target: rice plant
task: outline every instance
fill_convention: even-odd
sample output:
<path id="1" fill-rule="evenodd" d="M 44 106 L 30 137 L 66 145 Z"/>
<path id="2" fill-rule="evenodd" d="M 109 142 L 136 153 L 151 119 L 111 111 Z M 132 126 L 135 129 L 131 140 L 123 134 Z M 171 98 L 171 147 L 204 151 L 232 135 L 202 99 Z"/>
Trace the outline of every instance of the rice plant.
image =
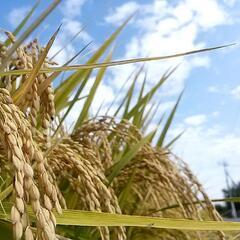
<path id="1" fill-rule="evenodd" d="M 37 39 L 27 43 L 23 42 L 55 7 L 60 1 L 54 1 L 26 30 L 22 31 L 37 6 L 36 4 L 13 33 L 5 31 L 6 41 L 0 44 L 0 160 L 1 179 L 0 192 L 0 239 L 39 239 L 43 240 L 62 239 L 149 239 L 225 239 L 224 231 L 238 231 L 240 227 L 238 223 L 223 222 L 203 188 L 185 162 L 173 154 L 169 148 L 183 133 L 166 143 L 166 136 L 178 107 L 182 95 L 181 93 L 168 117 L 161 116 L 159 124 L 160 128 L 147 134 L 145 130 L 152 120 L 152 116 L 157 110 L 157 105 L 147 108 L 154 96 L 174 72 L 174 68 L 163 75 L 159 81 L 148 92 L 144 91 L 145 81 L 141 84 L 141 89 L 135 102 L 135 85 L 143 68 L 137 71 L 124 98 L 113 115 L 91 116 L 90 109 L 95 95 L 108 67 L 139 62 L 162 60 L 218 49 L 227 46 L 222 46 L 197 50 L 165 56 L 112 61 L 110 46 L 130 20 L 125 21 L 83 65 L 70 65 L 74 57 L 60 67 L 47 56 L 59 30 L 53 34 L 46 46 L 42 46 Z M 68 130 L 64 123 L 69 113 L 78 101 L 84 101 L 72 129 Z M 92 75 L 94 69 L 98 69 L 95 80 L 87 96 L 83 96 L 84 88 Z M 59 83 L 60 72 L 69 72 L 63 80 L 53 88 L 53 81 Z M 108 55 L 102 63 L 100 60 L 104 54 Z"/>

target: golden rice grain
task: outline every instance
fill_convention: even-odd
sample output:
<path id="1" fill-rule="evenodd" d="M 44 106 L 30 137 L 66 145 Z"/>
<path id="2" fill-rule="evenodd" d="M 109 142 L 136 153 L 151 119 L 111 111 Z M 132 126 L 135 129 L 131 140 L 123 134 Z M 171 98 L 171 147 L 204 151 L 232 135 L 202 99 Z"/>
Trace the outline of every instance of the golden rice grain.
<path id="1" fill-rule="evenodd" d="M 27 227 L 24 234 L 25 240 L 34 240 L 33 234 L 31 228 L 29 227 Z"/>

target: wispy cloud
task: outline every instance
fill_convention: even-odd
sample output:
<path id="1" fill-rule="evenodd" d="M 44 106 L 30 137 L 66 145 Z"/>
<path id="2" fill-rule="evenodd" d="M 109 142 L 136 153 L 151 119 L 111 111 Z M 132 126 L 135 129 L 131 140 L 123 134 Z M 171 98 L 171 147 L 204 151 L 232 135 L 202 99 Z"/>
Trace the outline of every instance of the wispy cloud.
<path id="1" fill-rule="evenodd" d="M 239 100 L 240 98 L 240 85 L 238 85 L 238 86 L 231 90 L 230 94 L 234 97 L 234 98 Z"/>
<path id="2" fill-rule="evenodd" d="M 208 86 L 207 91 L 211 93 L 219 93 L 220 91 L 219 87 L 218 86 L 210 85 L 212 86 Z"/>
<path id="3" fill-rule="evenodd" d="M 61 7 L 62 14 L 67 18 L 71 18 L 69 19 L 75 18 L 75 17 L 80 15 L 82 10 L 83 5 L 86 3 L 86 0 L 65 0 Z"/>
<path id="4" fill-rule="evenodd" d="M 8 20 L 10 24 L 14 27 L 15 27 L 20 23 L 30 10 L 30 7 L 28 6 L 21 6 L 23 7 L 15 8 L 9 12 L 8 16 L 7 17 Z"/>
<path id="5" fill-rule="evenodd" d="M 130 1 L 126 3 L 113 10 L 110 10 L 111 13 L 105 17 L 105 21 L 108 23 L 114 24 L 115 25 L 119 25 L 128 17 L 132 14 L 136 12 L 137 10 L 141 8 L 141 5 L 140 5 L 134 1 Z"/>
<path id="6" fill-rule="evenodd" d="M 217 125 L 210 126 L 205 124 L 197 126 L 191 126 L 183 124 L 179 124 L 172 130 L 172 137 L 174 136 L 183 130 L 185 130 L 183 136 L 178 140 L 173 149 L 176 154 L 190 164 L 192 170 L 197 175 L 204 187 L 210 195 L 211 198 L 218 198 L 222 196 L 221 190 L 225 187 L 225 181 L 222 174 L 223 172 L 220 162 L 224 160 L 229 164 L 232 178 L 238 180 L 239 178 L 239 169 L 233 166 L 239 164 L 240 150 L 239 146 L 240 144 L 239 129 L 232 133 L 227 132 L 221 127 Z"/>
<path id="7" fill-rule="evenodd" d="M 130 58 L 150 56 L 161 56 L 205 47 L 207 43 L 198 40 L 201 33 L 209 31 L 214 28 L 220 26 L 230 23 L 230 16 L 225 9 L 223 4 L 215 0 L 207 0 L 199 1 L 183 0 L 174 5 L 167 1 L 152 0 L 146 4 L 140 4 L 135 1 L 128 2 L 112 10 L 105 18 L 106 23 L 117 24 L 138 9 L 138 15 L 133 19 L 131 26 L 135 28 L 136 32 L 128 42 L 125 48 L 125 53 L 121 58 Z M 181 63 L 175 74 L 173 79 L 166 84 L 165 91 L 168 95 L 178 94 L 182 89 L 187 78 L 193 68 L 200 67 L 206 67 L 210 65 L 210 61 L 206 55 L 198 55 L 186 58 L 181 58 L 169 61 L 149 63 L 147 64 L 149 75 L 148 79 L 153 83 L 157 81 L 161 75 L 168 69 Z M 112 71 L 113 75 L 113 81 L 115 86 L 129 75 L 135 66 L 124 68 L 116 68 Z"/>
<path id="8" fill-rule="evenodd" d="M 197 126 L 201 125 L 206 122 L 207 118 L 208 117 L 204 114 L 199 114 L 191 116 L 190 116 L 184 119 L 184 122 L 189 125 L 193 126 Z"/>
<path id="9" fill-rule="evenodd" d="M 62 23 L 63 24 L 61 33 L 60 33 L 58 38 L 55 42 L 51 50 L 49 56 L 53 55 L 60 50 L 63 49 L 60 54 L 59 54 L 53 59 L 60 64 L 66 63 L 69 59 L 75 55 L 80 48 L 81 44 L 83 46 L 87 43 L 93 39 L 88 32 L 87 32 L 82 23 L 79 19 L 82 13 L 82 9 L 84 5 L 87 1 L 85 0 L 67 0 L 62 3 L 60 10 L 63 16 Z M 76 48 L 74 43 L 70 42 L 75 36 L 78 32 L 80 32 L 77 37 L 78 47 Z"/>

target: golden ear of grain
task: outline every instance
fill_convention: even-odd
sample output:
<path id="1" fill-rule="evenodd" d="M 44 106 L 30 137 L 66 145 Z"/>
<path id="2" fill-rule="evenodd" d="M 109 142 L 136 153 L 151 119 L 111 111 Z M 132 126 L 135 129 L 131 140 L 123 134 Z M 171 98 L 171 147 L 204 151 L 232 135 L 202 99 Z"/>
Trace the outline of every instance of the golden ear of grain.
<path id="1" fill-rule="evenodd" d="M 54 205 L 57 205 L 58 211 L 60 209 L 55 187 L 53 183 L 49 181 L 50 177 L 47 172 L 44 165 L 44 158 L 41 152 L 37 147 L 32 137 L 30 126 L 23 114 L 20 111 L 13 103 L 8 91 L 5 89 L 0 88 L 0 127 L 1 131 L 0 136 L 1 142 L 3 142 L 9 157 L 14 167 L 15 175 L 14 182 L 15 196 L 15 202 L 12 208 L 11 214 L 11 218 L 13 222 L 15 239 L 19 239 L 22 237 L 24 229 L 27 231 L 26 234 L 31 240 L 30 231 L 28 228 L 29 224 L 27 222 L 27 226 L 23 226 L 24 219 L 23 218 L 23 213 L 27 214 L 24 205 L 27 204 L 24 195 L 29 196 L 29 200 L 37 219 L 37 228 L 42 229 L 37 232 L 42 232 L 44 239 L 52 239 L 55 234 L 55 227 L 56 222 L 52 220 L 53 218 L 48 211 L 52 211 L 50 199 L 53 201 Z M 44 202 L 43 206 L 41 206 L 41 196 L 45 197 L 45 193 L 41 194 L 37 185 L 34 179 L 34 172 L 31 165 L 35 159 L 38 166 L 37 169 L 41 169 L 41 173 L 38 173 L 39 178 L 39 182 L 44 189 L 48 186 L 49 190 L 47 193 L 49 198 L 44 198 L 49 200 Z M 5 109 L 10 109 L 11 111 L 5 111 Z"/>
<path id="2" fill-rule="evenodd" d="M 168 217 L 185 218 L 204 219 L 207 212 L 209 218 L 218 221 L 222 220 L 200 184 L 184 162 L 171 153 L 163 149 L 156 149 L 147 143 L 142 146 L 131 160 L 120 172 L 113 182 L 112 189 L 118 197 L 120 201 L 119 193 L 123 193 L 127 191 L 128 196 L 125 200 L 124 206 L 121 201 L 122 210 L 126 214 L 136 214 L 140 215 L 145 214 L 149 214 L 153 216 Z M 81 146 L 84 150 L 78 153 L 83 155 L 85 149 L 91 150 L 98 159 L 91 157 L 91 165 L 98 169 L 103 168 L 103 174 L 106 174 L 116 162 L 113 155 L 106 154 L 105 152 L 114 153 L 116 157 L 126 149 L 132 149 L 143 137 L 137 128 L 124 119 L 117 122 L 111 118 L 104 117 L 102 118 L 94 119 L 87 122 L 77 131 L 72 135 L 72 139 Z M 171 209 L 164 211 L 156 211 L 164 206 L 168 206 L 172 204 L 179 204 L 179 208 Z M 205 199 L 206 203 L 200 207 L 193 203 L 201 199 Z M 219 239 L 224 239 L 224 233 L 218 232 Z M 69 147 L 73 148 L 74 144 L 69 144 Z"/>

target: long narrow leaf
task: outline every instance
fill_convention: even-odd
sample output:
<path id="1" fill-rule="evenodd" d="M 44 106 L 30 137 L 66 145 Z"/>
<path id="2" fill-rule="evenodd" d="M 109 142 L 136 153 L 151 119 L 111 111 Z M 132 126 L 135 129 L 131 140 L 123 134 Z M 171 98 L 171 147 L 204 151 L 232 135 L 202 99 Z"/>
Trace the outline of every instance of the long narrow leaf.
<path id="1" fill-rule="evenodd" d="M 45 80 L 44 81 L 40 86 L 39 89 L 39 93 L 41 96 L 41 94 L 49 85 L 50 84 L 62 73 L 60 72 L 55 72 L 53 73 Z M 88 44 L 83 47 L 80 51 L 64 64 L 63 66 L 67 66 L 68 65 L 78 57 L 91 43 L 90 41 Z"/>
<path id="2" fill-rule="evenodd" d="M 117 101 L 118 97 L 122 95 L 122 92 L 126 85 L 129 81 L 134 73 L 134 71 L 133 71 L 124 82 L 118 91 L 115 98 L 114 99 L 109 106 L 105 114 L 105 115 L 109 115 L 108 114 L 110 110 L 114 105 Z"/>
<path id="3" fill-rule="evenodd" d="M 68 42 L 67 40 L 67 44 L 66 44 L 61 48 L 54 54 L 52 55 L 54 56 L 50 57 L 50 61 L 52 60 L 65 49 L 66 49 L 67 46 L 73 42 L 84 29 L 86 27 L 82 27 Z"/>
<path id="4" fill-rule="evenodd" d="M 132 101 L 135 87 L 137 81 L 140 75 L 143 70 L 144 65 L 142 66 L 141 67 L 136 74 L 133 80 L 132 84 L 129 88 L 126 98 L 126 103 L 123 115 L 122 119 L 123 117 L 124 119 L 126 115 L 127 116 L 130 105 Z"/>
<path id="5" fill-rule="evenodd" d="M 176 66 L 175 68 L 171 69 L 171 70 L 166 72 L 156 84 L 156 85 L 151 88 L 153 89 L 150 89 L 148 93 L 147 93 L 140 99 L 138 101 L 134 107 L 129 112 L 127 116 L 124 116 L 128 119 L 129 119 L 134 116 L 136 111 L 138 111 L 141 107 L 145 105 L 151 100 L 154 95 L 160 88 L 169 78 L 174 72 L 177 68 Z"/>
<path id="6" fill-rule="evenodd" d="M 75 125 L 74 129 L 77 129 L 83 122 L 85 120 L 88 113 L 90 107 L 92 103 L 97 90 L 102 80 L 106 70 L 106 66 L 105 68 L 101 68 L 98 73 L 95 80 L 93 85 L 91 88 L 85 103 L 77 120 Z M 112 52 L 107 56 L 106 61 L 108 61 L 110 60 L 112 56 Z"/>
<path id="7" fill-rule="evenodd" d="M 166 60 L 168 59 L 181 57 L 189 55 L 196 54 L 203 52 L 211 51 L 235 45 L 236 44 L 230 44 L 226 45 L 201 49 L 176 54 L 163 56 L 153 57 L 142 58 L 138 58 L 123 60 L 116 61 L 104 63 L 91 63 L 87 64 L 77 65 L 62 67 L 53 67 L 49 68 L 41 69 L 41 73 L 57 72 L 70 71 L 84 69 L 92 69 L 106 67 L 116 66 L 129 64 L 133 63 L 146 62 L 161 60 Z M 0 76 L 5 76 L 14 75 L 25 74 L 29 73 L 30 70 L 24 69 L 22 70 L 16 70 L 5 72 L 0 72 Z"/>
<path id="8" fill-rule="evenodd" d="M 164 126 L 159 138 L 157 142 L 157 146 L 160 147 L 162 146 L 168 131 L 171 125 L 175 115 L 177 109 L 180 101 L 183 94 L 183 91 L 178 98 L 178 99 L 169 116 Z"/>
<path id="9" fill-rule="evenodd" d="M 28 21 L 36 9 L 40 2 L 40 0 L 39 1 L 38 0 L 29 12 L 20 23 L 13 32 L 12 34 L 15 36 L 17 36 L 20 31 L 21 31 Z M 9 46 L 11 42 L 10 39 L 7 39 L 5 43 L 4 44 L 5 46 Z"/>
<path id="10" fill-rule="evenodd" d="M 62 103 L 67 101 L 70 95 L 79 84 L 86 76 L 91 74 L 91 70 L 95 68 L 80 68 L 76 68 L 77 72 L 74 73 L 70 76 L 60 85 L 56 88 L 55 93 L 55 101 L 56 109 L 57 113 L 61 108 Z M 131 17 L 130 17 L 107 39 L 92 57 L 88 60 L 87 65 L 95 64 L 103 55 L 108 48 L 115 40 L 120 33 L 129 21 L 130 21 Z"/>
<path id="11" fill-rule="evenodd" d="M 10 59 L 12 55 L 16 50 L 29 35 L 40 25 L 43 21 L 54 9 L 60 2 L 62 0 L 54 0 L 45 11 L 43 11 L 41 15 L 30 25 L 27 29 L 19 38 L 11 47 L 7 52 L 6 57 L 2 59 L 2 61 L 0 67 L 0 71 L 4 70 L 5 67 Z"/>
<path id="12" fill-rule="evenodd" d="M 164 146 L 164 148 L 168 148 L 172 146 L 180 137 L 181 139 L 181 137 L 184 133 L 186 131 L 183 131 L 181 132 L 168 143 Z"/>
<path id="13" fill-rule="evenodd" d="M 139 149 L 147 143 L 151 137 L 152 133 L 152 132 L 147 135 L 147 136 L 142 139 L 128 150 L 126 154 L 124 154 L 122 158 L 113 165 L 111 169 L 111 172 L 108 178 L 109 179 L 109 183 L 110 185 L 113 180 L 127 164 L 134 158 L 139 151 Z"/>
<path id="14" fill-rule="evenodd" d="M 150 228 L 173 229 L 183 230 L 200 231 L 239 231 L 240 227 L 240 223 L 236 222 L 212 221 L 204 221 L 183 219 L 163 218 L 142 216 L 126 215 L 107 213 L 95 212 L 76 210 L 63 210 L 63 214 L 56 216 L 57 225 L 76 226 L 128 226 Z M 5 203 L 4 207 L 10 219 L 10 214 L 11 204 Z M 28 207 L 28 211 L 33 218 L 32 210 Z M 4 214 L 0 211 L 0 217 L 5 218 Z"/>

